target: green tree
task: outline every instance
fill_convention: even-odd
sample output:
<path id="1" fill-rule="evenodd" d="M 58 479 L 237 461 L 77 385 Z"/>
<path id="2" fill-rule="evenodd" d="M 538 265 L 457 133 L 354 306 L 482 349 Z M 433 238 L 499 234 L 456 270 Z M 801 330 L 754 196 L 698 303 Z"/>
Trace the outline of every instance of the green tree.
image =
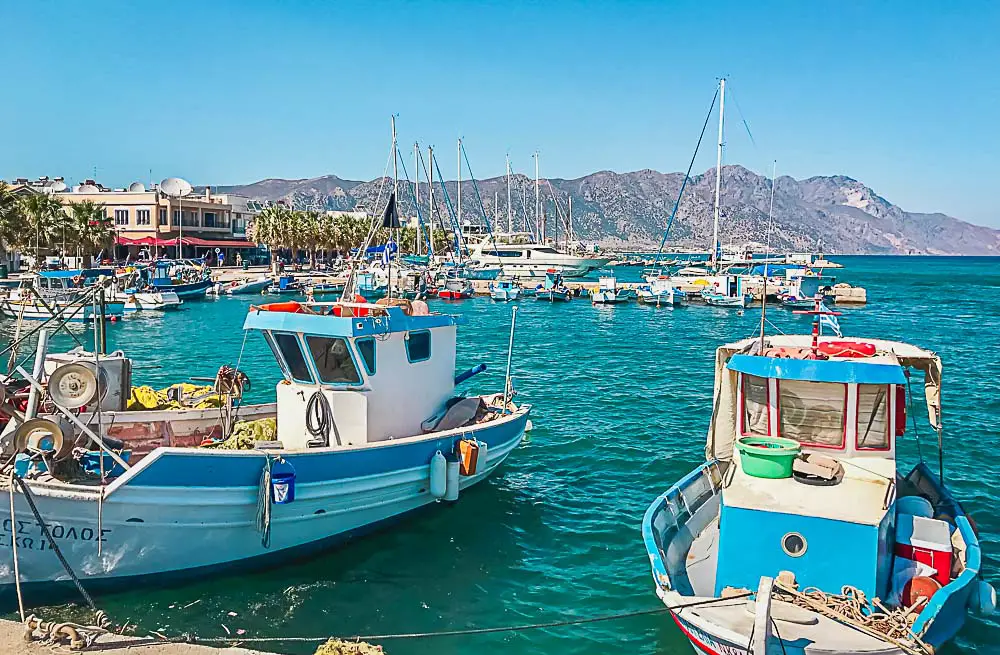
<path id="1" fill-rule="evenodd" d="M 17 250 L 21 242 L 21 234 L 24 230 L 25 220 L 23 206 L 20 200 L 4 182 L 0 181 L 0 249 L 10 263 L 11 252 Z"/>
<path id="2" fill-rule="evenodd" d="M 113 245 L 115 236 L 113 222 L 107 215 L 103 205 L 89 201 L 70 204 L 65 215 L 64 223 L 70 236 L 70 242 L 74 245 L 77 256 L 94 254 Z"/>
<path id="3" fill-rule="evenodd" d="M 35 267 L 41 266 L 41 252 L 51 248 L 60 232 L 61 226 L 65 216 L 61 202 L 52 195 L 43 193 L 32 193 L 22 199 L 25 222 L 24 229 L 19 231 L 16 245 L 23 251 L 33 247 L 35 255 Z"/>

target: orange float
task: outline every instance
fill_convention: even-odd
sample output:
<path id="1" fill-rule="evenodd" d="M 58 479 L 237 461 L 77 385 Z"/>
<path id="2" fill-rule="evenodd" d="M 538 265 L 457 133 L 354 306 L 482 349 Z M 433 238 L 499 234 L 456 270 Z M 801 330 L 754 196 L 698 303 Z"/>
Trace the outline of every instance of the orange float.
<path id="1" fill-rule="evenodd" d="M 819 352 L 829 357 L 854 358 L 861 358 L 874 356 L 876 353 L 876 348 L 874 344 L 862 342 L 850 341 L 829 341 L 818 344 L 818 349 Z"/>

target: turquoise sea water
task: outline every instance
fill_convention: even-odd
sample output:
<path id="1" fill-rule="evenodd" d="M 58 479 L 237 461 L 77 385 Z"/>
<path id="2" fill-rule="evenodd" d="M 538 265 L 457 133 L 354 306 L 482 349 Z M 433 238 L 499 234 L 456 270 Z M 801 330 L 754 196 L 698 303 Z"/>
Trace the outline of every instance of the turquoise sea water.
<path id="1" fill-rule="evenodd" d="M 455 507 L 441 507 L 318 557 L 277 568 L 167 588 L 144 588 L 103 596 L 97 601 L 117 620 L 139 623 L 139 630 L 219 636 L 242 629 L 250 636 L 387 634 L 520 624 L 658 607 L 639 530 L 641 517 L 651 500 L 701 461 L 711 406 L 713 353 L 716 346 L 753 333 L 761 310 L 735 311 L 698 306 L 662 310 L 634 305 L 599 308 L 582 299 L 563 305 L 521 300 L 513 365 L 520 402 L 532 403 L 534 430 L 493 479 L 464 494 Z M 845 334 L 903 340 L 938 351 L 944 359 L 945 477 L 979 523 L 987 578 L 997 583 L 1000 558 L 1000 499 L 995 462 L 1000 444 L 1000 260 L 970 258 L 844 257 L 840 278 L 868 288 L 869 305 L 842 311 Z M 222 363 L 235 363 L 245 342 L 240 328 L 250 299 L 226 298 L 188 303 L 178 315 L 130 318 L 109 328 L 109 347 L 121 348 L 138 361 L 134 382 L 163 386 L 189 376 L 211 376 Z M 665 614 L 611 622 L 531 632 L 384 642 L 390 655 L 466 653 L 626 654 L 689 653 L 690 647 Z M 433 308 L 465 315 L 469 323 L 460 329 L 459 368 L 486 361 L 491 369 L 473 380 L 474 390 L 502 390 L 511 306 L 479 298 Z M 242 366 L 251 372 L 255 399 L 270 397 L 279 373 L 262 338 L 252 334 L 245 344 Z M 999 653 L 1000 637 L 997 620 L 972 619 L 947 653 Z M 781 331 L 808 332 L 809 319 L 772 307 L 767 317 Z M 284 653 L 310 653 L 315 646 L 283 642 L 268 647 Z M 901 445 L 901 469 L 917 459 L 913 441 Z M 935 457 L 931 432 L 922 429 L 925 457 Z M 45 608 L 45 616 L 69 615 L 70 607 Z M 639 268 L 621 269 L 620 279 L 637 278 Z M 73 345 L 61 335 L 56 346 Z"/>

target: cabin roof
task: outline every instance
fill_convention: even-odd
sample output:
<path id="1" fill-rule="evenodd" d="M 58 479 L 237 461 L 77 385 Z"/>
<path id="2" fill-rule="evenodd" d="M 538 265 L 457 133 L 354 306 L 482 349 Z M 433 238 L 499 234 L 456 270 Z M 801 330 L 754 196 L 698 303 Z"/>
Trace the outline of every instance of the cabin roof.
<path id="1" fill-rule="evenodd" d="M 458 325 L 460 322 L 458 317 L 442 314 L 433 314 L 421 316 L 406 315 L 400 307 L 379 307 L 377 315 L 354 317 L 339 317 L 330 315 L 263 310 L 253 306 L 248 313 L 244 323 L 244 330 L 270 330 L 282 332 L 299 332 L 311 334 L 346 337 L 376 336 L 388 333 L 412 331 Z"/>
<path id="2" fill-rule="evenodd" d="M 114 270 L 110 268 L 98 268 L 96 269 L 75 269 L 63 270 L 39 271 L 40 277 L 61 279 L 66 278 L 74 278 L 78 276 L 85 278 L 98 277 L 102 275 L 110 276 L 114 275 Z"/>
<path id="3" fill-rule="evenodd" d="M 886 358 L 852 359 L 804 360 L 738 354 L 732 356 L 727 364 L 728 369 L 765 378 L 842 383 L 875 384 L 905 384 L 906 380 L 902 367 L 897 363 L 889 363 Z"/>

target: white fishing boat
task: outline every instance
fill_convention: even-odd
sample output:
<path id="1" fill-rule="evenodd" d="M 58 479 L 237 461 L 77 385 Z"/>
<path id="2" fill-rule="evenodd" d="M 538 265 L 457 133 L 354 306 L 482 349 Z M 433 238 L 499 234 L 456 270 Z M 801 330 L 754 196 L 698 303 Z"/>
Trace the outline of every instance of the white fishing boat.
<path id="1" fill-rule="evenodd" d="M 618 304 L 627 302 L 629 297 L 629 292 L 625 289 L 618 286 L 617 279 L 613 276 L 600 276 L 598 283 L 598 287 L 595 291 L 591 292 L 591 299 L 593 304 Z"/>
<path id="2" fill-rule="evenodd" d="M 12 524 L 21 528 L 16 537 L 0 539 L 0 592 L 10 592 L 15 583 L 11 542 L 17 541 L 17 570 L 26 591 L 64 583 L 70 575 L 51 550 L 57 548 L 81 584 L 126 585 L 145 577 L 204 576 L 238 564 L 255 568 L 325 548 L 442 500 L 457 501 L 464 490 L 492 475 L 522 440 L 530 408 L 513 404 L 511 384 L 499 393 L 463 397 L 457 386 L 477 369 L 455 376 L 457 317 L 428 313 L 425 303 L 394 300 L 379 305 L 364 303 L 279 303 L 252 308 L 243 327 L 262 335 L 273 351 L 284 378 L 277 386 L 276 439 L 269 442 L 250 442 L 251 450 L 160 446 L 134 463 L 126 462 L 98 431 L 86 429 L 51 379 L 39 380 L 20 367 L 16 374 L 51 402 L 73 432 L 65 433 L 53 422 L 21 422 L 5 451 L 19 463 L 13 476 L 9 465 L 0 470 L 0 501 L 7 507 L 13 492 Z M 112 465 L 103 481 L 91 470 L 82 470 L 72 455 L 74 443 L 102 450 Z"/>
<path id="3" fill-rule="evenodd" d="M 492 283 L 489 286 L 491 298 L 496 301 L 514 301 L 520 299 L 522 290 L 519 283 L 515 280 L 506 279 L 502 279 Z"/>
<path id="4" fill-rule="evenodd" d="M 3 290 L 0 294 L 0 317 L 17 320 L 47 320 L 54 319 L 71 323 L 91 323 L 103 316 L 105 320 L 113 321 L 122 318 L 125 312 L 125 302 L 115 297 L 112 289 L 113 269 L 75 269 L 42 271 L 21 281 L 21 285 L 15 289 Z M 103 313 L 97 291 L 97 285 L 105 288 Z"/>
<path id="5" fill-rule="evenodd" d="M 162 311 L 180 308 L 183 302 L 175 291 L 154 288 L 141 274 L 141 269 L 130 267 L 125 272 L 116 274 L 115 283 L 109 287 L 108 299 L 114 301 L 122 301 L 124 305 L 124 310 L 126 314 L 145 311 Z"/>
<path id="6" fill-rule="evenodd" d="M 945 481 L 940 457 L 935 472 L 922 460 L 911 468 L 896 464 L 904 437 L 919 439 L 914 415 L 912 431 L 907 429 L 910 372 L 922 373 L 930 435 L 941 444 L 941 361 L 935 353 L 905 343 L 871 339 L 848 341 L 821 337 L 782 335 L 749 339 L 723 346 L 716 351 L 714 407 L 706 449 L 707 460 L 655 499 L 643 517 L 642 530 L 656 592 L 696 651 L 712 655 L 930 655 L 959 632 L 969 612 L 992 613 L 997 599 L 993 588 L 982 579 L 980 542 L 972 521 Z"/>
<path id="7" fill-rule="evenodd" d="M 681 305 L 686 299 L 686 294 L 674 287 L 669 278 L 665 276 L 655 276 L 650 280 L 639 286 L 636 291 L 637 300 L 639 303 L 659 307 Z"/>
<path id="8" fill-rule="evenodd" d="M 606 265 L 609 259 L 574 255 L 564 252 L 551 245 L 537 243 L 533 242 L 531 234 L 526 232 L 515 232 L 488 236 L 471 246 L 471 259 L 481 266 L 501 269 L 503 277 L 544 277 L 549 270 L 556 270 L 565 278 L 582 277 Z"/>
<path id="9" fill-rule="evenodd" d="M 231 282 L 217 282 L 208 291 L 213 295 L 258 295 L 265 291 L 272 283 L 271 277 L 265 275 L 255 279 L 249 278 L 245 278 L 229 281 Z"/>

